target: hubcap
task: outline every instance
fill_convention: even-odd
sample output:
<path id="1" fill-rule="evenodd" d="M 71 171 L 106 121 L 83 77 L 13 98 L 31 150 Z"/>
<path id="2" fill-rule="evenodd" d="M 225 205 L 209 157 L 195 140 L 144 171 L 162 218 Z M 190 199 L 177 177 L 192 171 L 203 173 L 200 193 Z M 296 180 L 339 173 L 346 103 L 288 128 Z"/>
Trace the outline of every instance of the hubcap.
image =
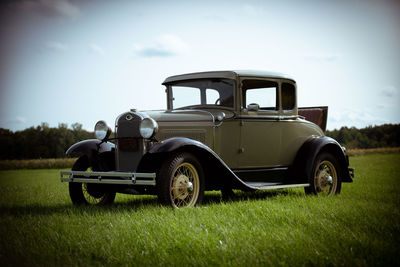
<path id="1" fill-rule="evenodd" d="M 173 195 L 178 199 L 183 200 L 188 196 L 189 192 L 188 188 L 189 178 L 185 175 L 181 174 L 174 179 L 173 190 Z"/>
<path id="2" fill-rule="evenodd" d="M 329 161 L 325 160 L 326 161 L 321 161 L 315 171 L 314 178 L 315 176 L 314 183 L 316 190 L 316 192 L 319 193 L 328 195 L 332 195 L 336 191 L 337 183 L 337 173 L 335 168 L 333 164 Z"/>
<path id="3" fill-rule="evenodd" d="M 199 194 L 199 185 L 200 185 L 198 173 L 196 169 L 192 164 L 186 162 L 179 165 L 174 172 L 173 177 L 171 183 L 171 199 L 174 207 L 178 208 L 188 206 L 193 206 L 196 204 Z"/>
<path id="4" fill-rule="evenodd" d="M 192 182 L 188 182 L 187 185 L 187 190 L 190 192 L 194 191 L 193 190 L 193 183 Z"/>

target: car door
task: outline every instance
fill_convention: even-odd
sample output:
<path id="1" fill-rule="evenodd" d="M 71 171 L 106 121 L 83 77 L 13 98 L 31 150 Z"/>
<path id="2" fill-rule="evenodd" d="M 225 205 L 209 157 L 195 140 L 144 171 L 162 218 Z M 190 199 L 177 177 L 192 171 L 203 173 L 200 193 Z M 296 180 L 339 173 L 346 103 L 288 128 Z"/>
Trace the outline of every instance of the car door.
<path id="1" fill-rule="evenodd" d="M 279 80 L 267 79 L 243 78 L 241 82 L 242 104 L 242 109 L 241 114 L 238 119 L 240 120 L 240 143 L 238 160 L 240 169 L 261 168 L 272 168 L 281 166 L 279 161 L 281 144 L 281 134 L 279 118 Z"/>

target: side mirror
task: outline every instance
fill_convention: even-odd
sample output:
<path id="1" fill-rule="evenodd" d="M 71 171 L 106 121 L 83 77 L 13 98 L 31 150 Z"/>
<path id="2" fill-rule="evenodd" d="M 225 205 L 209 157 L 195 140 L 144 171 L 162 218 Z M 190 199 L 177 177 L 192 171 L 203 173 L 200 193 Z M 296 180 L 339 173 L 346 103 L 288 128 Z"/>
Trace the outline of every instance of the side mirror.
<path id="1" fill-rule="evenodd" d="M 247 110 L 250 111 L 258 111 L 260 109 L 259 104 L 255 103 L 250 103 L 252 104 L 247 105 Z"/>

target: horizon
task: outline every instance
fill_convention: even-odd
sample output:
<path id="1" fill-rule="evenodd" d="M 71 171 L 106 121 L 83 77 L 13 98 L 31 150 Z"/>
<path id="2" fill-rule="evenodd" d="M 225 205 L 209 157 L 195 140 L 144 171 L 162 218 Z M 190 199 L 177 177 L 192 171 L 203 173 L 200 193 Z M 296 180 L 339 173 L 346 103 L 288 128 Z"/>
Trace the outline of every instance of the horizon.
<path id="1" fill-rule="evenodd" d="M 103 0 L 95 1 L 61 0 L 23 0 L 17 1 L 3 1 L 0 5 L 0 98 L 0 127 L 14 131 L 23 130 L 45 122 L 51 127 L 56 127 L 61 123 L 73 124 L 78 121 L 86 130 L 92 129 L 97 121 L 104 120 L 111 126 L 118 115 L 133 108 L 140 110 L 166 109 L 165 93 L 161 83 L 167 76 L 200 71 L 234 69 L 253 69 L 286 73 L 295 78 L 298 89 L 298 106 L 329 106 L 327 130 L 355 127 L 359 129 L 367 126 L 400 123 L 400 11 L 400 2 L 392 0 L 341 1 L 327 1 L 307 0 L 300 3 L 294 0 L 274 1 L 204 1 L 200 3 L 175 0 L 166 2 L 158 0 L 144 2 L 121 0 L 111 2 Z"/>
<path id="2" fill-rule="evenodd" d="M 93 125 L 93 129 L 87 129 L 83 127 L 83 124 L 76 122 L 70 124 L 66 123 L 60 123 L 59 122 L 57 126 L 52 126 L 50 125 L 46 122 L 42 122 L 39 124 L 30 126 L 26 128 L 19 130 L 14 130 L 6 128 L 0 127 L 0 129 L 8 130 L 14 133 L 19 132 L 21 132 L 30 129 L 35 129 L 38 127 L 42 127 L 44 123 L 47 127 L 52 128 L 59 128 L 63 126 L 61 125 L 66 125 L 68 130 L 73 130 L 73 124 L 78 124 L 82 126 L 82 130 L 89 132 L 94 132 L 94 127 Z M 326 132 L 330 131 L 328 132 L 338 131 L 342 129 L 343 128 L 360 130 L 368 128 L 373 128 L 380 127 L 388 125 L 400 125 L 400 123 L 384 123 L 386 124 L 374 125 L 369 125 L 359 128 L 360 127 L 350 126 L 342 126 L 338 128 L 330 129 L 326 129 L 325 133 Z M 113 125 L 108 125 L 111 129 L 113 134 L 114 133 L 115 133 Z"/>

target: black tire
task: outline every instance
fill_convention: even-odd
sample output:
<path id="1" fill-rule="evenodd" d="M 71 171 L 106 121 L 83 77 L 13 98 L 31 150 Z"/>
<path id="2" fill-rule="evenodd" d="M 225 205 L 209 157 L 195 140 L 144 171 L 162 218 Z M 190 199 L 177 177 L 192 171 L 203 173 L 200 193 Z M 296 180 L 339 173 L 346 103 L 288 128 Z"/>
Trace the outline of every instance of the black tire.
<path id="1" fill-rule="evenodd" d="M 201 203 L 203 198 L 205 185 L 204 180 L 204 173 L 201 164 L 193 154 L 182 152 L 173 155 L 165 160 L 162 164 L 157 176 L 157 192 L 158 198 L 161 204 L 172 206 L 174 208 L 180 208 L 194 206 Z"/>
<path id="2" fill-rule="evenodd" d="M 339 164 L 336 158 L 332 154 L 327 152 L 323 152 L 317 156 L 312 169 L 311 177 L 309 179 L 310 186 L 305 188 L 305 194 L 324 195 L 330 196 L 332 195 L 339 194 L 341 190 L 342 176 L 342 172 Z"/>
<path id="3" fill-rule="evenodd" d="M 113 203 L 116 195 L 116 192 L 104 190 L 104 185 L 98 184 L 89 184 L 85 183 L 69 182 L 69 191 L 70 197 L 74 205 L 97 205 L 95 206 L 109 205 Z M 75 163 L 72 168 L 73 171 L 86 171 L 90 166 L 87 156 L 81 156 Z"/>

